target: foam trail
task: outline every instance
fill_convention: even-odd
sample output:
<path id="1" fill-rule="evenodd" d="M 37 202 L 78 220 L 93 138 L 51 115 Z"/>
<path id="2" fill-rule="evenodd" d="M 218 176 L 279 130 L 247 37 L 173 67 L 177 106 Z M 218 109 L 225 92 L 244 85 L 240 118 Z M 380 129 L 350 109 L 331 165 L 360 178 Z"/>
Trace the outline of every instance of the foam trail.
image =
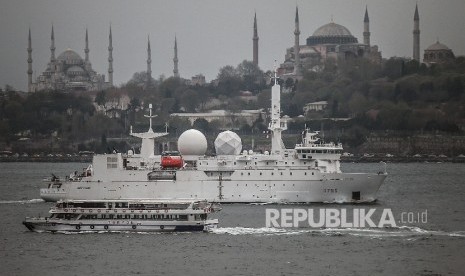
<path id="1" fill-rule="evenodd" d="M 269 228 L 265 227 L 261 228 L 233 227 L 221 227 L 216 229 L 212 229 L 212 233 L 218 234 L 241 235 L 260 235 L 264 236 L 273 235 L 296 235 L 307 234 L 329 236 L 353 236 L 375 238 L 388 238 L 392 237 L 409 238 L 415 238 L 427 236 L 433 236 L 456 237 L 465 238 L 465 231 L 457 231 L 451 232 L 436 230 L 426 230 L 418 227 L 400 226 L 402 227 L 388 228 L 310 228 Z"/>
<path id="2" fill-rule="evenodd" d="M 28 204 L 41 203 L 46 202 L 42 199 L 32 199 L 28 200 L 0 200 L 0 204 L 14 204 L 18 203 L 23 204 Z"/>

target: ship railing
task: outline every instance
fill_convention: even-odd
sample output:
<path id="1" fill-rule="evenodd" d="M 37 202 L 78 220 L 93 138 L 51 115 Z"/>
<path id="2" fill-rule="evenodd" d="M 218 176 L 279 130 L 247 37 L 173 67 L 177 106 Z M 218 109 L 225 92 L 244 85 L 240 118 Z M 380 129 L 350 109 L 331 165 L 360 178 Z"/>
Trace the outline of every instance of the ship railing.
<path id="1" fill-rule="evenodd" d="M 342 144 L 328 143 L 324 143 L 326 144 L 296 144 L 296 149 L 297 147 L 308 148 L 323 148 L 321 147 L 327 148 L 329 147 L 334 148 L 343 149 Z"/>

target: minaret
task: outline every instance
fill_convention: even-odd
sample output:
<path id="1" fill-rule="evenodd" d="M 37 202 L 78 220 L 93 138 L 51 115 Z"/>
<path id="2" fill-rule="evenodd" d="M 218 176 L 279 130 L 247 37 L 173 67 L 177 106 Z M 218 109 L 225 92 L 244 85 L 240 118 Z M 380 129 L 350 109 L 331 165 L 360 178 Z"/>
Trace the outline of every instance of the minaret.
<path id="1" fill-rule="evenodd" d="M 109 82 L 108 80 L 110 86 L 113 86 L 113 60 L 112 53 L 113 49 L 112 44 L 112 33 L 111 26 L 110 24 L 109 39 L 109 44 L 108 49 L 109 53 L 108 60 L 109 64 L 108 71 Z"/>
<path id="2" fill-rule="evenodd" d="M 85 60 L 86 64 L 89 63 L 89 53 L 88 38 L 88 31 L 86 27 L 85 42 L 85 51 L 84 49 L 85 55 Z"/>
<path id="3" fill-rule="evenodd" d="M 294 33 L 295 37 L 294 52 L 295 59 L 294 70 L 294 74 L 298 77 L 301 73 L 300 54 L 300 50 L 299 35 L 300 35 L 299 22 L 298 7 L 296 7 L 295 24 L 295 29 Z"/>
<path id="4" fill-rule="evenodd" d="M 416 61 L 420 62 L 420 29 L 419 27 L 420 23 L 418 9 L 418 5 L 416 4 L 415 12 L 414 17 L 414 21 L 413 40 L 413 59 L 418 60 Z"/>
<path id="5" fill-rule="evenodd" d="M 54 31 L 54 27 L 52 23 L 51 38 L 51 44 L 50 48 L 51 52 L 51 57 L 50 61 L 52 64 L 55 60 L 55 44 Z"/>
<path id="6" fill-rule="evenodd" d="M 178 53 L 177 42 L 177 38 L 175 35 L 174 52 L 174 59 L 173 57 L 174 66 L 173 73 L 175 78 L 179 78 L 178 63 Z"/>
<path id="7" fill-rule="evenodd" d="M 32 74 L 33 76 L 32 63 L 32 48 L 31 35 L 31 31 L 29 27 L 28 44 L 28 49 L 27 47 L 28 57 L 27 61 L 28 63 L 28 68 L 27 72 L 28 76 L 28 92 L 32 92 L 33 91 Z"/>
<path id="8" fill-rule="evenodd" d="M 369 23 L 369 19 L 367 7 L 366 8 L 364 19 L 364 30 L 363 34 L 364 40 L 364 44 L 370 46 L 370 36 Z"/>
<path id="9" fill-rule="evenodd" d="M 151 49 L 150 42 L 150 38 L 148 35 L 147 57 L 147 86 L 149 86 L 152 78 L 151 61 L 152 63 L 151 56 Z"/>
<path id="10" fill-rule="evenodd" d="M 256 14 L 255 12 L 254 23 L 254 27 L 253 42 L 253 64 L 257 66 L 258 68 L 258 42 L 259 38 L 258 36 L 257 23 Z"/>

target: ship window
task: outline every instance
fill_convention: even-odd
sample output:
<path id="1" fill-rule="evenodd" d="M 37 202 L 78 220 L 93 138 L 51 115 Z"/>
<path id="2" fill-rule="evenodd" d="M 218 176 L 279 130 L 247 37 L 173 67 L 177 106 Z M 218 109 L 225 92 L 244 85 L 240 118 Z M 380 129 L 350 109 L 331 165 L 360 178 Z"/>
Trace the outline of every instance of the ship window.
<path id="1" fill-rule="evenodd" d="M 242 175 L 243 175 L 242 171 L 241 174 Z"/>
<path id="2" fill-rule="evenodd" d="M 273 171 L 271 174 L 272 175 L 274 175 Z"/>
<path id="3" fill-rule="evenodd" d="M 236 162 L 234 162 L 234 165 L 236 165 Z"/>
<path id="4" fill-rule="evenodd" d="M 266 165 L 269 165 L 269 162 L 266 162 Z"/>
<path id="5" fill-rule="evenodd" d="M 285 162 L 286 166 L 288 162 Z"/>
<path id="6" fill-rule="evenodd" d="M 244 185 L 247 186 L 247 184 Z"/>
<path id="7" fill-rule="evenodd" d="M 283 172 L 281 172 L 280 175 L 283 175 Z"/>
<path id="8" fill-rule="evenodd" d="M 292 172 L 290 172 L 290 175 L 292 175 Z"/>
<path id="9" fill-rule="evenodd" d="M 250 177 L 250 172 L 248 174 Z"/>
<path id="10" fill-rule="evenodd" d="M 257 162 L 255 162 L 255 165 L 257 165 Z"/>
<path id="11" fill-rule="evenodd" d="M 262 172 L 260 172 L 260 175 L 262 175 Z"/>
<path id="12" fill-rule="evenodd" d="M 312 175 L 314 175 L 314 172 L 312 172 Z"/>
<path id="13" fill-rule="evenodd" d="M 306 162 L 304 162 L 304 165 L 306 165 Z"/>

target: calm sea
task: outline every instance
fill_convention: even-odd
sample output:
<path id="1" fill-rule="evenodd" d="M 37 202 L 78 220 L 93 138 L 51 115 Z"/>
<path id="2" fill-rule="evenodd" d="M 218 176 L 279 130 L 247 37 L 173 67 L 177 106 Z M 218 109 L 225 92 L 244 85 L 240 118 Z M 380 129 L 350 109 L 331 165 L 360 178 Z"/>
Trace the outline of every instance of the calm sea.
<path id="1" fill-rule="evenodd" d="M 465 275 L 465 164 L 434 164 L 430 163 L 388 164 L 387 169 L 390 174 L 379 192 L 379 202 L 367 205 L 316 204 L 310 205 L 253 205 L 241 204 L 223 205 L 223 210 L 215 215 L 220 219 L 220 227 L 212 233 L 147 234 L 139 233 L 63 234 L 37 233 L 29 232 L 21 223 L 25 216 L 45 215 L 52 204 L 39 200 L 39 188 L 46 186 L 41 180 L 53 173 L 63 176 L 87 166 L 81 163 L 0 163 L 0 275 Z M 397 223 L 397 227 L 383 228 L 342 229 L 338 228 L 265 228 L 265 212 L 266 208 L 302 208 L 318 210 L 322 208 L 346 209 L 350 212 L 353 208 L 374 209 L 379 213 L 386 208 L 390 208 L 396 220 L 400 220 L 402 213 L 422 214 L 427 210 L 427 221 Z M 342 164 L 345 172 L 376 172 L 380 170 L 380 164 Z"/>

